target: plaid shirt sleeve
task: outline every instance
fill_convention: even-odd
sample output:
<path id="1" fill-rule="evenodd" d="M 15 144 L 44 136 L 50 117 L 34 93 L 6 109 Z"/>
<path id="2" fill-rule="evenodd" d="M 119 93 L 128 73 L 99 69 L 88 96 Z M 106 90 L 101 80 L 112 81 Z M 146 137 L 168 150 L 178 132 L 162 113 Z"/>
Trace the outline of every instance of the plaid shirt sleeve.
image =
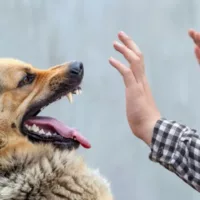
<path id="1" fill-rule="evenodd" d="M 157 122 L 154 128 L 150 154 L 149 157 L 152 161 L 159 163 L 163 166 L 169 170 L 173 172 L 189 185 L 195 189 L 200 192 L 200 135 L 197 131 L 186 126 L 178 123 L 174 121 L 170 121 L 165 119 L 161 119 L 157 121 Z"/>

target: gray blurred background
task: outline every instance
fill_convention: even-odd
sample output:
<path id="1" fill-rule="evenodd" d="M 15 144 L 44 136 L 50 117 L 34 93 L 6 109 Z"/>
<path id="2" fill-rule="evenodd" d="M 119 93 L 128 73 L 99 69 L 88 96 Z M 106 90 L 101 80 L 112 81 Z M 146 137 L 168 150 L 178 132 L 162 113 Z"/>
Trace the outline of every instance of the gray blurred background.
<path id="1" fill-rule="evenodd" d="M 0 57 L 14 57 L 31 63 L 35 66 L 45 69 L 51 66 L 70 60 L 79 60 L 84 62 L 85 68 L 85 77 L 83 85 L 83 95 L 74 98 L 75 102 L 71 106 L 65 98 L 46 109 L 44 113 L 55 117 L 71 126 L 77 127 L 91 142 L 93 146 L 91 150 L 80 149 L 80 152 L 91 167 L 98 168 L 110 180 L 115 200 L 129 199 L 138 200 L 166 200 L 170 199 L 197 200 L 200 195 L 192 189 L 177 177 L 157 164 L 150 162 L 148 156 L 150 151 L 148 147 L 132 135 L 126 120 L 125 111 L 124 86 L 120 75 L 108 63 L 108 58 L 112 55 L 124 61 L 124 59 L 113 50 L 112 43 L 118 31 L 123 30 L 133 37 L 144 53 L 148 78 L 157 104 L 163 116 L 184 123 L 194 128 L 200 129 L 200 94 L 199 90 L 200 84 L 200 70 L 194 56 L 193 49 L 193 44 L 187 34 L 188 29 L 192 27 L 200 31 L 200 0 L 139 0 L 103 0 L 99 1 L 91 0 L 40 0 L 0 0 Z"/>

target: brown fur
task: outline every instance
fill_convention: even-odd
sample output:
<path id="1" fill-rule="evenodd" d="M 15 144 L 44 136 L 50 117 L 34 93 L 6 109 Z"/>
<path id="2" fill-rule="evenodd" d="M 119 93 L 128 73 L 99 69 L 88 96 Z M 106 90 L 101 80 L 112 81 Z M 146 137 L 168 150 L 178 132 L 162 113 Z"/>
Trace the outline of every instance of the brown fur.
<path id="1" fill-rule="evenodd" d="M 40 99 L 49 94 L 54 90 L 61 80 L 65 78 L 64 75 L 68 67 L 68 63 L 63 64 L 46 70 L 39 70 L 24 62 L 12 59 L 0 59 L 0 200 L 14 199 L 33 200 L 51 199 L 83 200 L 111 200 L 112 196 L 110 190 L 109 185 L 106 180 L 97 173 L 87 167 L 82 159 L 76 155 L 74 151 L 56 149 L 52 144 L 39 144 L 30 142 L 20 131 L 19 127 L 23 116 L 29 106 Z M 17 88 L 18 83 L 22 79 L 26 72 L 30 72 L 36 74 L 36 79 L 33 84 L 21 88 Z"/>

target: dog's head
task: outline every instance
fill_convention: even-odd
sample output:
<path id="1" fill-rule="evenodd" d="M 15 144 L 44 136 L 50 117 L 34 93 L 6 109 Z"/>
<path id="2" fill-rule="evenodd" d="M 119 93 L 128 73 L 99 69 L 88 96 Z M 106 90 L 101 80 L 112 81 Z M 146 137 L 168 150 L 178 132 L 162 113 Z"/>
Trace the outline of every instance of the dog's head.
<path id="1" fill-rule="evenodd" d="M 86 139 L 79 135 L 77 131 L 66 126 L 54 118 L 37 116 L 44 107 L 67 95 L 70 101 L 72 100 L 72 94 L 78 93 L 80 90 L 80 85 L 83 78 L 84 70 L 82 62 L 71 62 L 59 65 L 46 70 L 40 70 L 35 68 L 31 65 L 14 59 L 0 59 L 0 147 L 5 148 L 10 148 L 11 145 L 19 145 L 19 143 L 26 140 L 32 144 L 39 143 L 43 143 L 47 144 L 50 143 L 59 148 L 66 148 L 68 149 L 77 148 L 81 143 L 85 148 L 90 146 Z"/>

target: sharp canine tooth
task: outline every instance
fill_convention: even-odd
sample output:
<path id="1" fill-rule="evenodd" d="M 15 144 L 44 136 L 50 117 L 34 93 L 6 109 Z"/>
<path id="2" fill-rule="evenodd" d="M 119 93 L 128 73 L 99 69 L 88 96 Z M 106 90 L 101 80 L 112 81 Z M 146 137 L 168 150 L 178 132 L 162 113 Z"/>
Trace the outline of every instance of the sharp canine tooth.
<path id="1" fill-rule="evenodd" d="M 67 97 L 70 103 L 74 102 L 73 101 L 73 97 L 71 92 L 70 91 L 67 95 Z"/>

